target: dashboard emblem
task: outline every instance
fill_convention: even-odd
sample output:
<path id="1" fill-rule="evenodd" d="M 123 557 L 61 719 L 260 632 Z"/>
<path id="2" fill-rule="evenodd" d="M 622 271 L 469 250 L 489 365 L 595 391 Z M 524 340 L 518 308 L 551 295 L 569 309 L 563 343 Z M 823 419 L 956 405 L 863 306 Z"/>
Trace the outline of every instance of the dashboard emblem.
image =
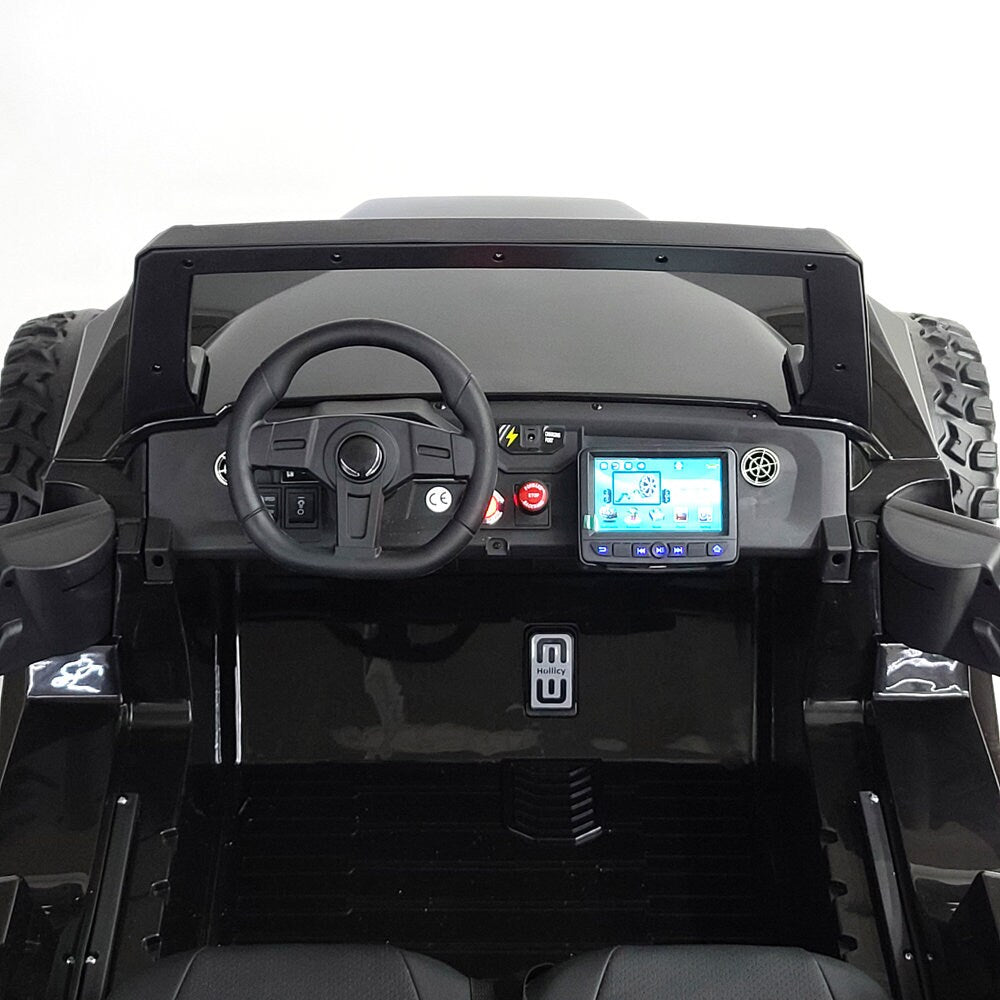
<path id="1" fill-rule="evenodd" d="M 215 477 L 220 484 L 227 487 L 228 486 L 227 471 L 227 461 L 226 452 L 222 451 L 215 460 L 214 470 Z"/>
<path id="2" fill-rule="evenodd" d="M 527 697 L 526 711 L 529 716 L 562 715 L 576 715 L 576 636 L 574 631 L 561 627 L 537 626 L 529 629 L 527 635 Z"/>
<path id="3" fill-rule="evenodd" d="M 743 456 L 740 467 L 741 474 L 745 481 L 755 487 L 764 487 L 774 482 L 780 472 L 780 463 L 776 454 L 767 448 L 757 447 L 749 451 Z"/>

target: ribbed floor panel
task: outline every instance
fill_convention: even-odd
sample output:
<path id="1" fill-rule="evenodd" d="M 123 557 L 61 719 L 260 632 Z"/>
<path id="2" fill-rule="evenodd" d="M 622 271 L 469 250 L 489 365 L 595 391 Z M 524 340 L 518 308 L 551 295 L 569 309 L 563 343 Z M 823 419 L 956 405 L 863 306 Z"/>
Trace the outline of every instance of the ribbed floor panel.
<path id="1" fill-rule="evenodd" d="M 233 840 L 218 881 L 213 937 L 223 942 L 318 941 L 388 941 L 439 957 L 474 975 L 496 975 L 609 943 L 727 941 L 795 944 L 829 950 L 827 899 L 816 834 L 786 804 L 770 806 L 752 768 L 730 771 L 710 765 L 602 764 L 596 798 L 602 835 L 580 846 L 531 843 L 505 828 L 503 764 L 383 764 L 247 768 L 242 805 L 224 837 Z"/>

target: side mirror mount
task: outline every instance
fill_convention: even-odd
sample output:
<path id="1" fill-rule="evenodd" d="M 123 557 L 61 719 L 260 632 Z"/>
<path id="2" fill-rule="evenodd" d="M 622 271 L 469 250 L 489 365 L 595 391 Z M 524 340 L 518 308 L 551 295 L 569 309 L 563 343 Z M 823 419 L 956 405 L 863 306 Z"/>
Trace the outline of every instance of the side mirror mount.
<path id="1" fill-rule="evenodd" d="M 884 504 L 880 528 L 880 554 L 882 593 L 883 631 L 893 640 L 929 653 L 940 654 L 1000 676 L 1000 528 L 899 497 Z"/>

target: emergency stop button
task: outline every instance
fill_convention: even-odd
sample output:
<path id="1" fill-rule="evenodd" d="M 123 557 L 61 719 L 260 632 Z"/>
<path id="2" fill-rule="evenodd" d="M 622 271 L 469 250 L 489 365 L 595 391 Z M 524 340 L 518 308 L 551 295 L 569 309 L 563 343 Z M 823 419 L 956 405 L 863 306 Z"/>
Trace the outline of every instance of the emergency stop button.
<path id="1" fill-rule="evenodd" d="M 528 481 L 519 486 L 516 493 L 517 504 L 520 509 L 531 514 L 538 514 L 545 510 L 549 502 L 549 491 L 546 485 L 537 481 Z"/>

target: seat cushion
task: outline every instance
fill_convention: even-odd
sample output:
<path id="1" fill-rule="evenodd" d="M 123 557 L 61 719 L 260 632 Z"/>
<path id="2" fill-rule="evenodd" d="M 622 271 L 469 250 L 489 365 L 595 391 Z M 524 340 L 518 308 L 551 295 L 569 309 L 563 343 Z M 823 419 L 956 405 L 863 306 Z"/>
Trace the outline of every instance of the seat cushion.
<path id="1" fill-rule="evenodd" d="M 110 1000 L 469 1000 L 472 988 L 469 979 L 446 965 L 426 957 L 387 946 L 375 945 L 291 945 L 206 947 L 196 951 L 163 958 L 149 970 L 125 982 L 111 994 Z"/>
<path id="2" fill-rule="evenodd" d="M 791 948 L 715 945 L 689 946 L 629 946 L 588 953 L 561 964 L 527 985 L 526 1000 L 887 1000 L 886 994 L 873 980 L 841 961 Z"/>

